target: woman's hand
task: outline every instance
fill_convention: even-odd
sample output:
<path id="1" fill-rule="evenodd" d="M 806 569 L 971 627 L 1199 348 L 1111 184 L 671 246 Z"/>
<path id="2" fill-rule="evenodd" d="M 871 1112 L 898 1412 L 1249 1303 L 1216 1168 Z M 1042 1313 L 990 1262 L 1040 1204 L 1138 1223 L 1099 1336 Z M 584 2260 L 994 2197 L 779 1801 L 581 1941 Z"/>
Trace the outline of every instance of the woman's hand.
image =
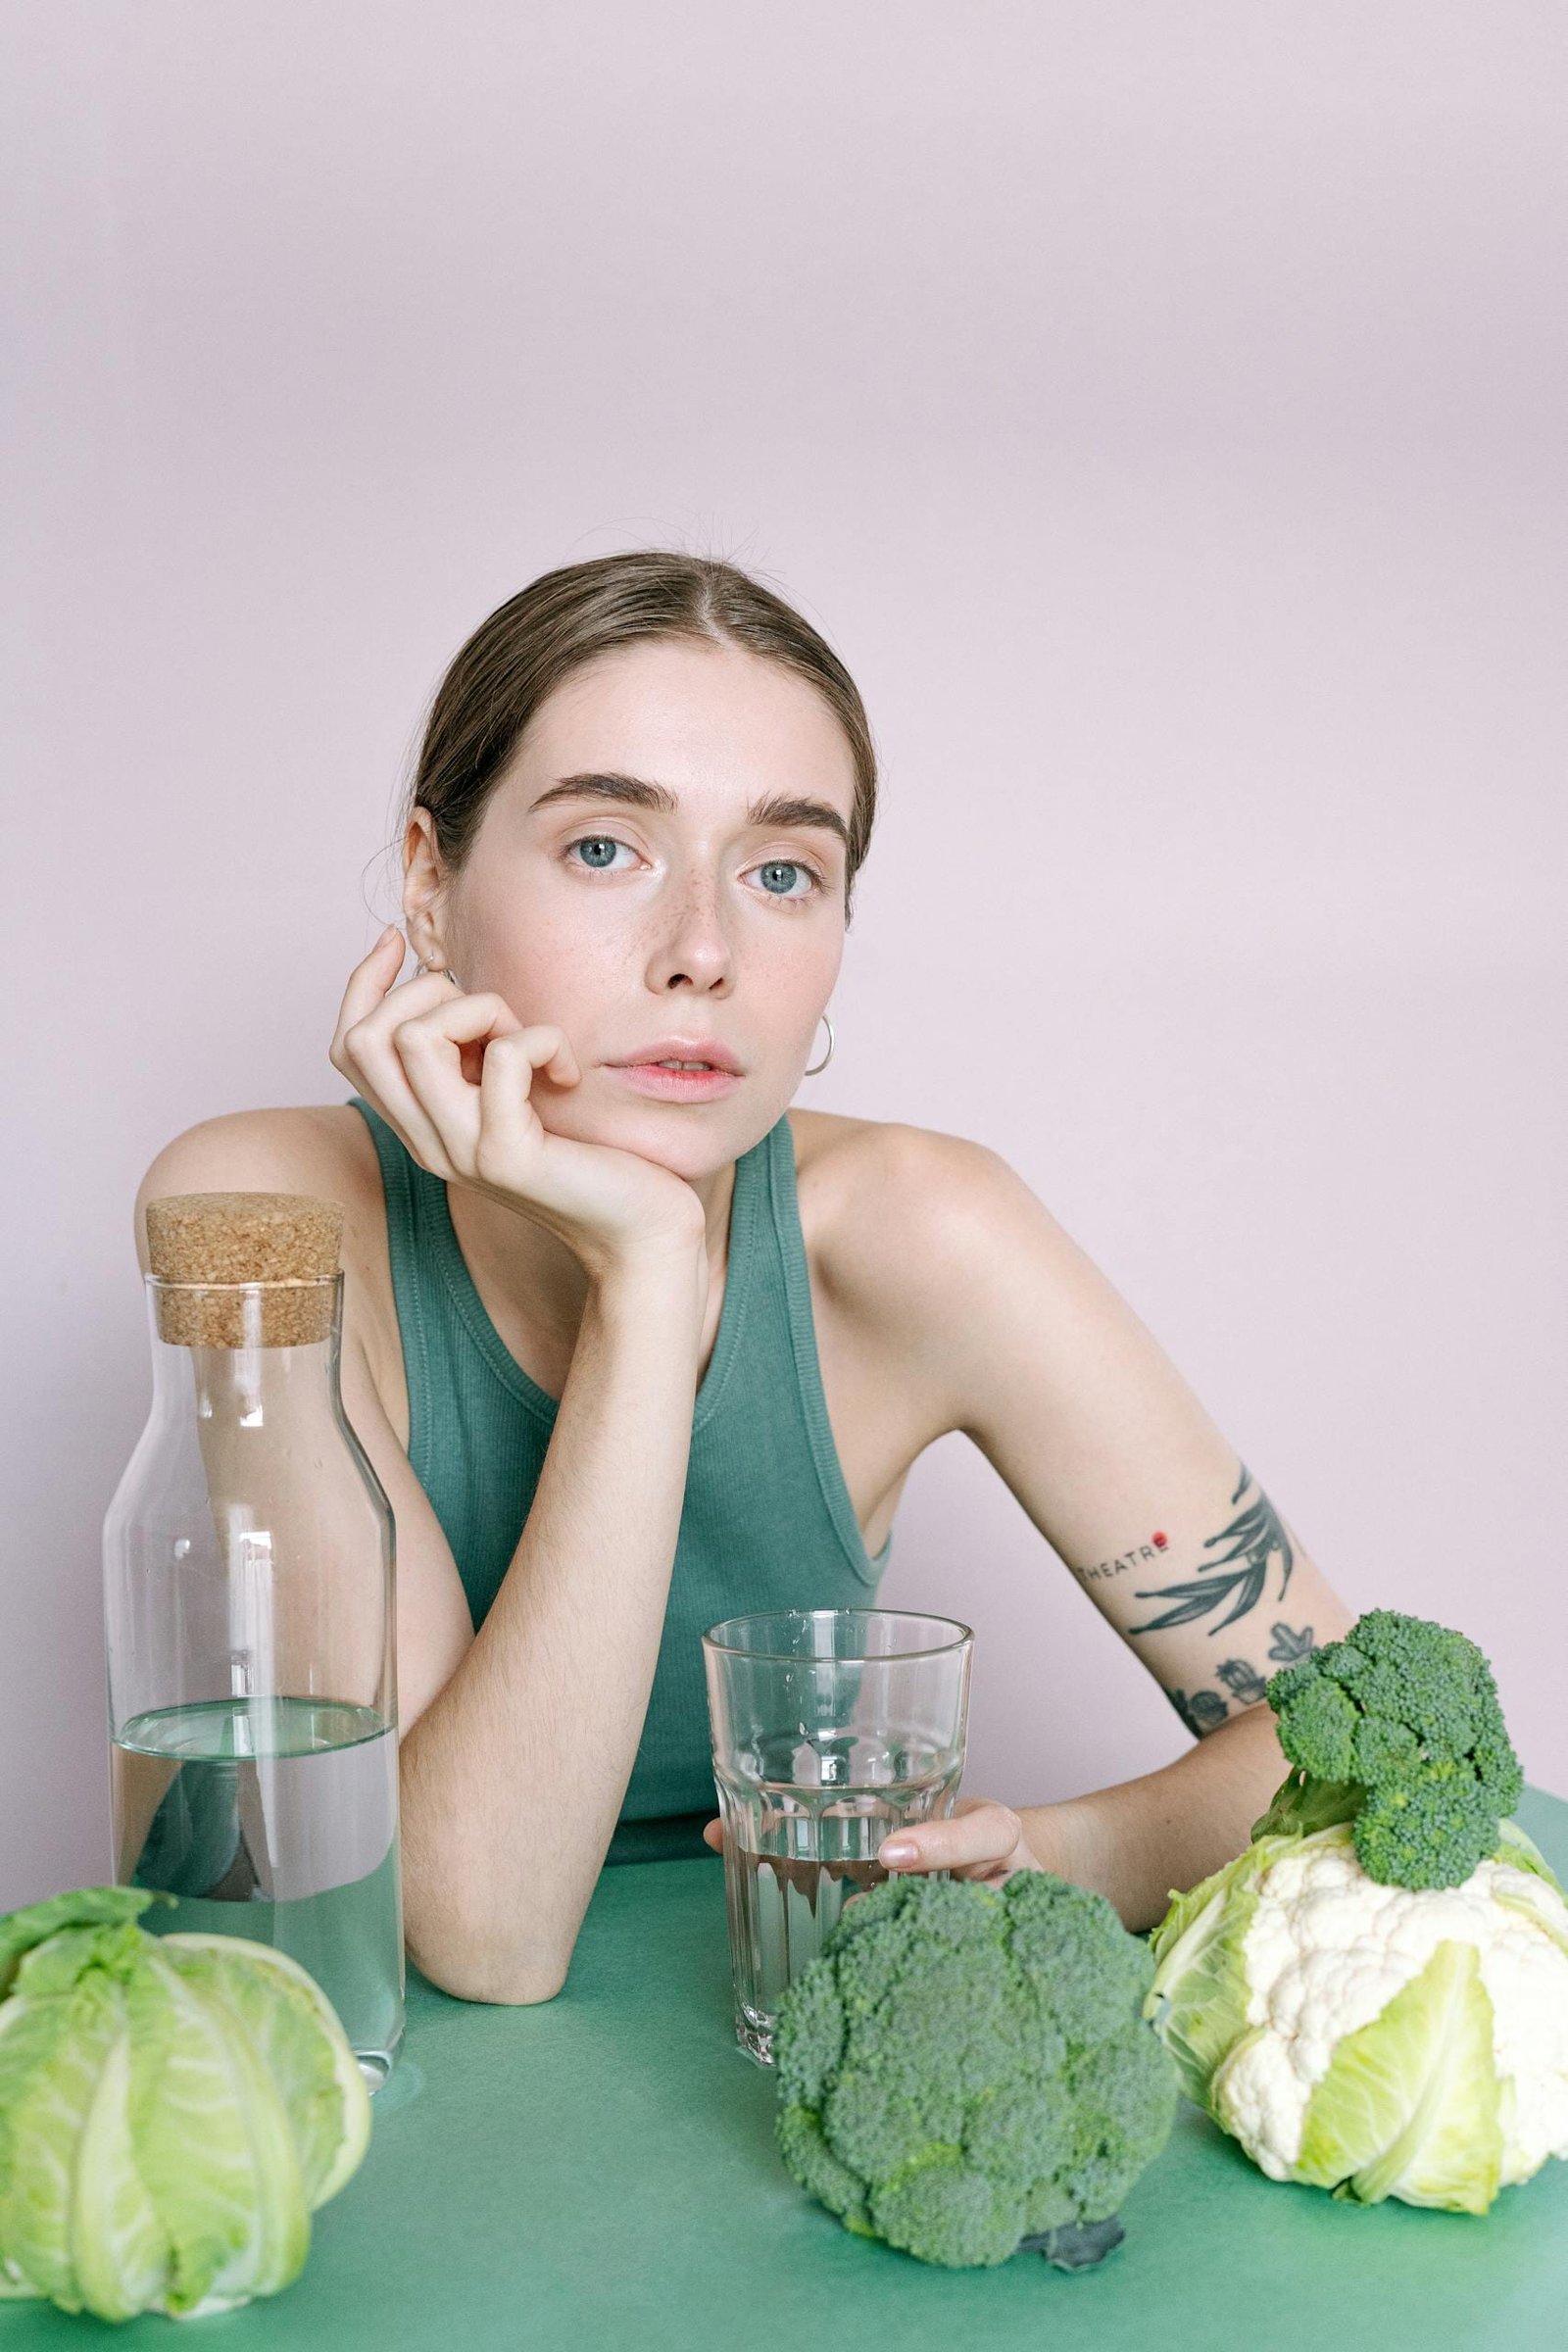
<path id="1" fill-rule="evenodd" d="M 946 1870 L 955 1877 L 1000 1886 L 1015 1870 L 1046 1868 L 1026 1842 L 1017 1813 L 999 1801 L 969 1796 L 956 1800 L 951 1815 L 897 1830 L 881 1844 L 876 1857 L 892 1875 L 912 1875 L 923 1871 Z M 723 1852 L 722 1822 L 716 1819 L 704 1826 L 704 1839 L 715 1852 Z"/>
<path id="2" fill-rule="evenodd" d="M 536 1082 L 564 1092 L 580 1083 L 581 1069 L 564 1030 L 553 1024 L 523 1025 L 496 993 L 463 993 L 447 973 L 429 973 L 394 985 L 406 950 L 403 934 L 391 925 L 350 975 L 329 1053 L 330 1061 L 396 1132 L 419 1165 L 446 1181 L 467 1186 L 533 1219 L 558 1237 L 594 1277 L 635 1256 L 685 1250 L 705 1255 L 706 1223 L 700 1199 L 684 1179 L 636 1153 L 561 1137 L 545 1127 L 532 1095 Z"/>

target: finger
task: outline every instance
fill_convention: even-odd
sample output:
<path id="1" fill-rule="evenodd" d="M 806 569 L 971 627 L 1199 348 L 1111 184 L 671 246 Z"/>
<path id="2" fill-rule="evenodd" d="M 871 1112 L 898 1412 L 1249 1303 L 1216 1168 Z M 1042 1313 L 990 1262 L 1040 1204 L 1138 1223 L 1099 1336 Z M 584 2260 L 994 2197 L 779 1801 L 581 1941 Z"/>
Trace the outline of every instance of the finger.
<path id="1" fill-rule="evenodd" d="M 943 1818 L 898 1829 L 879 1847 L 876 1859 L 891 1870 L 943 1870 L 1008 1862 L 1021 1842 L 1021 1825 L 1014 1811 L 995 1800 L 972 1800 L 970 1809 Z"/>
<path id="2" fill-rule="evenodd" d="M 383 1117 L 418 1164 L 447 1182 L 457 1180 L 458 1171 L 453 1167 L 436 1129 L 415 1096 L 397 1054 L 387 1040 L 365 1040 L 362 1029 L 351 1033 L 349 1049 L 340 1064 L 360 1095 Z M 359 1053 L 352 1051 L 356 1038 L 359 1042 Z"/>
<path id="3" fill-rule="evenodd" d="M 531 1094 L 535 1072 L 544 1071 L 563 1086 L 578 1084 L 581 1074 L 573 1053 L 559 1026 L 533 1025 L 491 1040 L 486 1047 L 479 1077 L 479 1124 L 474 1162 L 476 1174 L 493 1179 L 502 1171 L 517 1170 L 539 1147 L 543 1128 Z"/>
<path id="4" fill-rule="evenodd" d="M 436 1131 L 409 1086 L 401 1060 L 389 1043 L 391 1030 L 416 1009 L 450 1000 L 450 984 L 445 974 L 421 974 L 392 986 L 395 973 L 389 949 L 384 978 L 388 984 L 380 1000 L 337 1032 L 328 1051 L 332 1064 L 391 1125 L 414 1155 L 433 1172 L 450 1179 L 455 1174 Z"/>
<path id="5" fill-rule="evenodd" d="M 428 1167 L 448 1180 L 472 1179 L 480 1120 L 478 1088 L 463 1071 L 463 1048 L 477 1041 L 516 1030 L 520 1025 L 505 1000 L 492 992 L 454 996 L 445 974 L 430 974 L 409 984 L 364 1024 L 354 1040 L 361 1061 L 370 1065 Z"/>
<path id="6" fill-rule="evenodd" d="M 712 1850 L 721 1852 L 723 1842 L 722 1824 L 721 1820 L 715 1819 L 706 1824 L 702 1833 L 704 1840 Z"/>
<path id="7" fill-rule="evenodd" d="M 399 1016 L 394 1033 L 408 1028 L 446 1043 L 470 1042 L 517 1032 L 523 1025 L 503 997 L 491 990 L 454 994 L 445 973 L 423 975 L 442 991 L 426 1008 Z"/>
<path id="8" fill-rule="evenodd" d="M 388 924 L 366 956 L 353 967 L 342 1001 L 334 1034 L 338 1038 L 380 1004 L 403 962 L 407 942 L 397 925 Z"/>
<path id="9" fill-rule="evenodd" d="M 334 1050 L 345 1040 L 383 1033 L 417 1011 L 458 1002 L 452 993 L 452 975 L 447 971 L 412 971 L 406 981 L 396 981 L 403 955 L 393 963 L 393 950 L 385 954 L 385 967 L 376 972 L 377 947 L 350 973 L 334 1038 Z M 402 941 L 402 931 L 393 931 L 393 941 Z"/>
<path id="10" fill-rule="evenodd" d="M 524 1028 L 502 997 L 486 992 L 450 998 L 397 1025 L 390 1037 L 413 1092 L 438 1131 L 447 1153 L 466 1178 L 482 1180 L 480 1161 L 487 1107 L 502 1119 L 504 1129 L 482 1149 L 492 1179 L 506 1179 L 537 1149 L 542 1130 L 529 1097 L 534 1067 L 559 1062 L 565 1040 L 554 1024 Z M 485 1071 L 493 1054 L 502 1057 L 485 1093 Z M 469 1057 L 478 1059 L 475 1078 L 466 1075 Z M 567 1047 L 564 1067 L 577 1071 Z"/>

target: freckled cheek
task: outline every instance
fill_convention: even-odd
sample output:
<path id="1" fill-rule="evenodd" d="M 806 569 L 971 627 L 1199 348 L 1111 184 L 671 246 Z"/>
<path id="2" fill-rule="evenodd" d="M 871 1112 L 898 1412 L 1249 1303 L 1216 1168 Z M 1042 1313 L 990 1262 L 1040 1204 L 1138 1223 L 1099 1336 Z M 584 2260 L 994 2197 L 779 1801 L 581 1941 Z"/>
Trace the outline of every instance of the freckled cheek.
<path id="1" fill-rule="evenodd" d="M 477 974 L 470 985 L 494 988 L 525 1023 L 556 1020 L 592 1055 L 597 1038 L 621 1036 L 626 1006 L 645 994 L 649 959 L 662 946 L 658 926 L 630 907 L 620 920 L 602 908 L 587 922 L 579 906 L 553 905 L 550 895 L 519 891 L 513 895 L 497 894 L 471 906 L 466 930 Z M 842 960 L 842 942 L 809 941 L 783 916 L 766 927 L 737 922 L 730 931 L 733 991 L 747 1011 L 746 1036 L 756 1058 L 789 1055 L 804 1033 L 817 1038 L 816 1011 L 830 995 Z"/>
<path id="2" fill-rule="evenodd" d="M 813 1025 L 820 1006 L 830 999 L 843 962 L 843 944 L 840 936 L 824 943 L 799 941 L 782 945 L 771 953 L 765 984 L 769 997 L 777 1003 L 780 1027 Z"/>
<path id="3" fill-rule="evenodd" d="M 628 966 L 627 941 L 608 926 L 586 925 L 523 892 L 509 903 L 476 906 L 466 929 L 476 978 L 465 984 L 495 989 L 525 1023 L 554 1019 L 571 1031 L 573 1017 L 591 1023 L 603 1004 L 623 1002 Z"/>

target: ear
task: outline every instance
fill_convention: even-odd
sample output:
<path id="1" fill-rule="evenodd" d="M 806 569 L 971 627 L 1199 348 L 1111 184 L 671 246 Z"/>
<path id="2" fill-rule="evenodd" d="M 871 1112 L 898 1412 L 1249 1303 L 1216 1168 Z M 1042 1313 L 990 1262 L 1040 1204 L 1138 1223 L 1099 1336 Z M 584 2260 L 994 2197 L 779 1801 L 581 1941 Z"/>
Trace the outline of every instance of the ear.
<path id="1" fill-rule="evenodd" d="M 404 843 L 405 870 L 403 896 L 406 933 L 417 958 L 427 965 L 444 965 L 447 960 L 441 934 L 441 915 L 446 877 L 429 809 L 416 806 L 410 816 Z"/>

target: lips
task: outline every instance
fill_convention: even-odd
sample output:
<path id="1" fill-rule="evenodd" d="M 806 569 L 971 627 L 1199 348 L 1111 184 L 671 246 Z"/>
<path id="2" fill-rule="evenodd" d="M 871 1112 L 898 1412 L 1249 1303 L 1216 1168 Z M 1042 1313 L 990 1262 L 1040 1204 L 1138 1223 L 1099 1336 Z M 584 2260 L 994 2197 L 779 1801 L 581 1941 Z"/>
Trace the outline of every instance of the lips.
<path id="1" fill-rule="evenodd" d="M 673 1102 L 703 1102 L 728 1093 L 740 1084 L 740 1074 L 726 1069 L 674 1070 L 647 1061 L 633 1064 L 609 1064 L 611 1072 L 634 1090 L 653 1099 Z"/>
<path id="2" fill-rule="evenodd" d="M 613 1066 L 628 1067 L 653 1065 L 668 1060 L 699 1062 L 733 1075 L 740 1074 L 740 1065 L 732 1053 L 716 1039 L 671 1038 L 651 1042 L 627 1056 L 617 1057 Z"/>

